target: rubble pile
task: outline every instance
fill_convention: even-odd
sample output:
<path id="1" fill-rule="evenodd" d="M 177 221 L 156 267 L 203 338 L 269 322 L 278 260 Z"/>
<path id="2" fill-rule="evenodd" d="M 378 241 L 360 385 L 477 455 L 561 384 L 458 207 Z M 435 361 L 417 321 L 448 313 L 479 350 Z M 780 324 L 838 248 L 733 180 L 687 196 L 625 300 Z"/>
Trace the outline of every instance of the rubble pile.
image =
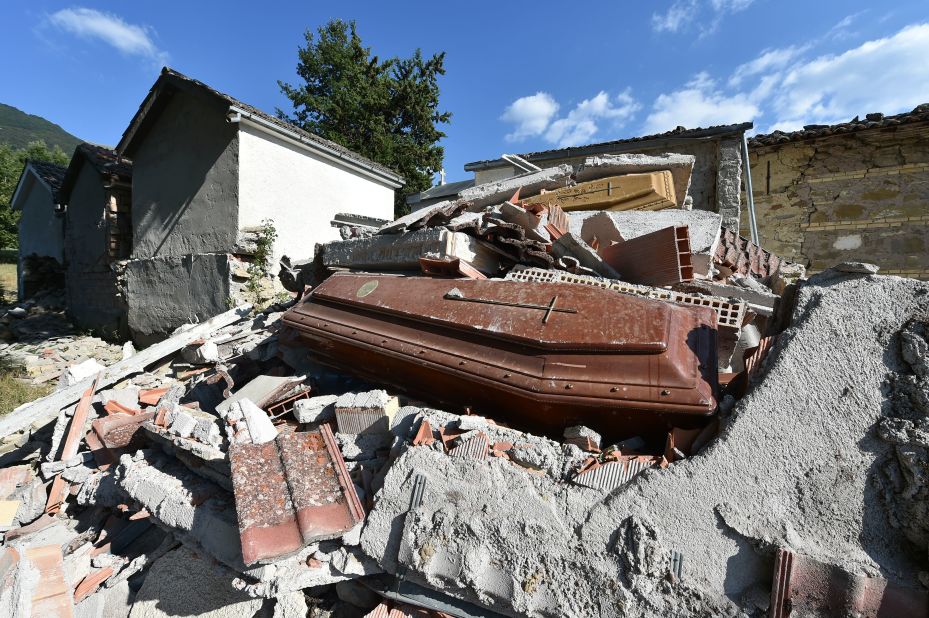
<path id="1" fill-rule="evenodd" d="M 105 367 L 69 367 L 59 390 L 0 419 L 0 435 L 24 435 L 0 461 L 1 610 L 6 615 L 81 616 L 261 615 L 286 616 L 927 616 L 927 529 L 929 330 L 926 282 L 876 275 L 863 265 L 848 264 L 806 279 L 804 271 L 721 226 L 719 214 L 697 209 L 687 193 L 694 157 L 670 155 L 600 157 L 467 189 L 455 199 L 388 223 L 339 214 L 342 240 L 319 246 L 311 263 L 282 263 L 281 278 L 297 298 L 254 315 L 240 307 Z"/>

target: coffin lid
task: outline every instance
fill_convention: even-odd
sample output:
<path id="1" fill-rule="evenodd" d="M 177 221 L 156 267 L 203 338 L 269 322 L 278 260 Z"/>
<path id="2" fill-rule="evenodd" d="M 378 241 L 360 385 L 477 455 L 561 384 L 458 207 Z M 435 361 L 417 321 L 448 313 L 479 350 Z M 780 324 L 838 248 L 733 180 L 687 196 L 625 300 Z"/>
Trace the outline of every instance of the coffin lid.
<path id="1" fill-rule="evenodd" d="M 319 302 L 355 307 L 372 312 L 450 328 L 492 338 L 508 340 L 531 347 L 565 350 L 595 350 L 634 353 L 660 353 L 666 350 L 676 307 L 660 301 L 639 298 L 599 288 L 561 283 L 531 283 L 491 280 L 445 279 L 350 273 L 337 273 L 316 288 L 304 302 Z M 577 313 L 552 312 L 547 322 L 543 322 L 546 310 L 446 299 L 445 295 L 457 288 L 464 298 L 546 306 L 557 296 L 555 308 L 572 309 Z"/>

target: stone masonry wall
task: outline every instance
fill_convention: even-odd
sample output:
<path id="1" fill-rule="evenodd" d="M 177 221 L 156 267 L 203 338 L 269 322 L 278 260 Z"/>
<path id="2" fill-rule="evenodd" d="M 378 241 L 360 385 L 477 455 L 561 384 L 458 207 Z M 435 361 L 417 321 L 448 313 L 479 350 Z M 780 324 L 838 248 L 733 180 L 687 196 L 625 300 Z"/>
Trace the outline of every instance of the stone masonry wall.
<path id="1" fill-rule="evenodd" d="M 783 257 L 806 264 L 813 273 L 850 259 L 875 263 L 881 266 L 881 273 L 929 279 L 929 122 L 894 128 L 863 131 L 751 149 L 750 155 L 753 190 L 761 245 Z M 742 236 L 749 236 L 747 216 L 742 218 Z"/>

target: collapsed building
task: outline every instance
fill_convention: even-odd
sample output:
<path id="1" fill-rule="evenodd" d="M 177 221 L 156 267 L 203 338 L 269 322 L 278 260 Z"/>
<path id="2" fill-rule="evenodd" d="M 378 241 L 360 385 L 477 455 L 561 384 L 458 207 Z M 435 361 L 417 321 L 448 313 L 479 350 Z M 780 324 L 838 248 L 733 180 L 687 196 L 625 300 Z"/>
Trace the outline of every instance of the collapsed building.
<path id="1" fill-rule="evenodd" d="M 883 273 L 929 279 L 926 238 L 929 215 L 926 210 L 926 184 L 929 167 L 927 144 L 929 140 L 929 105 L 923 104 L 908 112 L 892 115 L 873 113 L 834 125 L 807 125 L 802 130 L 753 136 L 749 141 L 750 162 L 759 231 L 767 247 L 788 259 L 808 265 L 810 272 L 817 272 L 851 257 L 879 265 Z"/>
<path id="2" fill-rule="evenodd" d="M 25 164 L 10 201 L 10 209 L 21 213 L 18 229 L 19 245 L 17 264 L 17 297 L 22 300 L 45 288 L 61 287 L 64 277 L 63 219 L 55 207 L 60 203 L 60 190 L 67 168 L 51 163 L 28 160 Z"/>
<path id="3" fill-rule="evenodd" d="M 929 283 L 878 274 L 871 264 L 846 262 L 807 279 L 804 269 L 726 228 L 724 215 L 690 196 L 694 155 L 603 155 L 478 185 L 386 224 L 344 213 L 333 219 L 344 239 L 318 244 L 312 260 L 284 262 L 280 277 L 295 298 L 254 315 L 244 306 L 178 330 L 168 338 L 0 419 L 4 454 L 0 602 L 8 615 L 100 615 L 131 606 L 133 615 L 158 616 L 226 609 L 241 615 L 313 616 L 928 616 L 929 600 L 927 505 L 929 394 Z"/>

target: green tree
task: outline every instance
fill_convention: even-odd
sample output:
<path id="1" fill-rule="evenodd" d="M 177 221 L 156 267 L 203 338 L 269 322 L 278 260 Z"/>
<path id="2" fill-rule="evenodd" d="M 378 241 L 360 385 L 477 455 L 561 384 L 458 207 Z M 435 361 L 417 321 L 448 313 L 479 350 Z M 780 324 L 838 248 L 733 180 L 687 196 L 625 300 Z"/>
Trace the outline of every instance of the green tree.
<path id="1" fill-rule="evenodd" d="M 30 142 L 25 148 L 18 149 L 6 144 L 0 144 L 0 248 L 7 249 L 14 249 L 18 247 L 18 225 L 20 213 L 11 209 L 12 196 L 27 160 L 45 161 L 61 165 L 67 165 L 69 161 L 68 155 L 57 146 L 49 149 L 43 141 Z"/>
<path id="2" fill-rule="evenodd" d="M 294 85 L 279 81 L 280 88 L 293 104 L 292 117 L 278 109 L 280 117 L 320 136 L 342 145 L 398 172 L 407 181 L 403 191 L 398 193 L 395 208 L 397 216 L 408 211 L 400 193 L 418 192 L 430 188 L 435 173 L 441 169 L 445 149 L 437 143 L 446 135 L 436 127 L 450 121 L 451 113 L 439 111 L 438 75 L 444 75 L 444 52 L 425 58 L 418 48 L 411 58 L 392 58 L 382 61 L 363 45 L 353 21 L 333 20 L 318 29 L 316 35 L 308 30 L 304 33 L 306 45 L 298 50 L 297 73 L 302 83 Z"/>

